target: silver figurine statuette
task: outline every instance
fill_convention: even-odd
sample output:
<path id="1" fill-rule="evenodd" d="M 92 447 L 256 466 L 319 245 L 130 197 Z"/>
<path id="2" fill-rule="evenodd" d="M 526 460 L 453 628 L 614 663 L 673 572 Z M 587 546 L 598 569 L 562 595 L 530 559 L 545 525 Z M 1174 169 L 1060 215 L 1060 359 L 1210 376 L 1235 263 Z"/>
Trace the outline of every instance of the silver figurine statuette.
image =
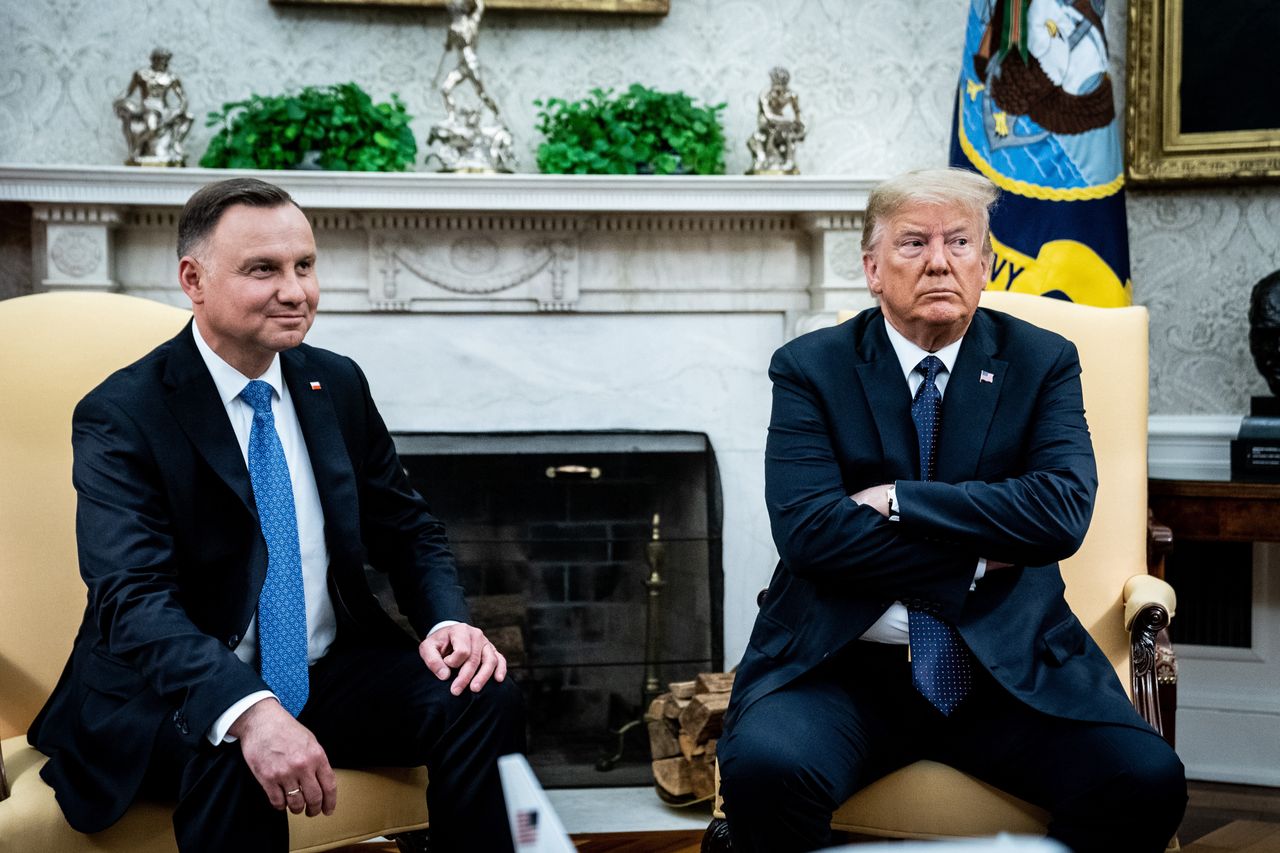
<path id="1" fill-rule="evenodd" d="M 185 165 L 186 157 L 183 143 L 195 119 L 188 110 L 188 102 L 180 80 L 169 71 L 170 51 L 157 47 L 151 54 L 149 67 L 135 71 L 125 93 L 114 101 L 114 111 L 121 121 L 129 153 L 126 165 L 180 167 Z"/>
<path id="2" fill-rule="evenodd" d="M 501 116 L 497 103 L 488 93 L 481 79 L 476 48 L 480 22 L 485 10 L 484 0 L 449 0 L 447 6 L 451 19 L 444 52 L 436 77 L 447 114 L 444 120 L 432 126 L 427 142 L 427 147 L 433 147 L 427 158 L 439 160 L 443 172 L 512 172 L 514 167 L 513 138 Z M 470 83 L 476 101 L 474 105 L 460 104 L 454 93 L 462 83 Z M 440 76 L 451 57 L 457 62 L 441 81 Z"/>
<path id="3" fill-rule="evenodd" d="M 784 68 L 775 66 L 770 72 L 771 85 L 760 94 L 758 101 L 758 124 L 756 132 L 747 140 L 747 146 L 753 157 L 753 163 L 747 174 L 756 175 L 799 174 L 795 156 L 797 145 L 805 138 L 806 128 L 802 120 L 798 96 L 788 88 L 791 74 Z"/>

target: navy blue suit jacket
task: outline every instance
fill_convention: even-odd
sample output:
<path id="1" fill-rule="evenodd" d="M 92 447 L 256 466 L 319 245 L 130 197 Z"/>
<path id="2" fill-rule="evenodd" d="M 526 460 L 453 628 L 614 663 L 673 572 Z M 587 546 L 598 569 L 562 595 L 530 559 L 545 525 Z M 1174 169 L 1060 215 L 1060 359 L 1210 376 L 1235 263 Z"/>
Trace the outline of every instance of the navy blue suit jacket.
<path id="1" fill-rule="evenodd" d="M 1078 550 L 1089 524 L 1098 479 L 1082 402 L 1079 361 L 1074 345 L 1060 336 L 998 312 L 979 308 L 964 338 L 945 391 L 935 480 L 920 483 L 918 444 L 910 414 L 911 394 L 876 307 L 839 326 L 807 334 L 778 349 L 772 361 L 773 406 L 766 453 L 766 501 L 780 559 L 738 670 L 727 725 L 755 701 L 809 671 L 863 633 L 895 600 L 933 611 L 955 624 L 979 663 L 1019 700 L 1054 716 L 1146 726 L 1129 703 L 1114 670 L 1067 605 L 1057 562 Z M 848 498 L 865 487 L 896 482 L 901 521 L 892 521 Z M 1013 568 L 992 570 L 970 590 L 979 557 L 1015 564 Z"/>
<path id="2" fill-rule="evenodd" d="M 184 740 L 199 749 L 212 722 L 235 701 L 266 686 L 257 672 L 232 654 L 253 615 L 266 571 L 267 553 L 244 460 L 226 412 L 188 326 L 181 334 L 107 379 L 80 402 L 73 415 L 74 484 L 78 494 L 77 533 L 80 569 L 89 591 L 86 610 L 69 660 L 56 689 L 28 732 L 30 743 L 51 757 L 42 771 L 73 828 L 97 831 L 115 822 L 137 795 L 160 725 L 173 726 Z M 338 636 L 362 636 L 375 642 L 412 643 L 380 609 L 363 576 L 366 562 L 389 574 L 398 604 L 420 635 L 442 619 L 467 621 L 468 613 L 442 526 L 408 482 L 361 371 L 352 360 L 305 345 L 281 353 L 282 374 L 296 408 L 322 504 L 330 561 L 328 581 L 338 619 Z"/>

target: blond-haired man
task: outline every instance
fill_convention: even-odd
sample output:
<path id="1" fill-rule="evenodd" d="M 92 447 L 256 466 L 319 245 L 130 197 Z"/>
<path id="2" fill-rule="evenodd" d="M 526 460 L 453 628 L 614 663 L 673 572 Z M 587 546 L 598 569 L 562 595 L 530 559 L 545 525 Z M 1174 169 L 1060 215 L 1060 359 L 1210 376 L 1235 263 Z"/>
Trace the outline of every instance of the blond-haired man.
<path id="1" fill-rule="evenodd" d="M 724 804 L 735 852 L 809 850 L 828 843 L 830 813 L 852 793 L 895 768 L 924 757 L 946 762 L 1050 811 L 1050 834 L 1075 850 L 1160 851 L 1177 828 L 1187 800 L 1183 767 L 1170 747 L 1136 714 L 1109 663 L 1067 606 L 1057 562 L 1077 550 L 1089 525 L 1098 478 L 1082 403 L 1079 358 L 1069 340 L 977 305 L 991 264 L 987 214 L 997 190 L 976 173 L 946 169 L 909 173 L 881 184 L 869 199 L 862 244 L 866 281 L 880 303 L 847 323 L 799 337 L 776 352 L 770 370 L 775 396 L 766 453 L 766 497 L 780 560 L 741 663 L 719 750 Z"/>

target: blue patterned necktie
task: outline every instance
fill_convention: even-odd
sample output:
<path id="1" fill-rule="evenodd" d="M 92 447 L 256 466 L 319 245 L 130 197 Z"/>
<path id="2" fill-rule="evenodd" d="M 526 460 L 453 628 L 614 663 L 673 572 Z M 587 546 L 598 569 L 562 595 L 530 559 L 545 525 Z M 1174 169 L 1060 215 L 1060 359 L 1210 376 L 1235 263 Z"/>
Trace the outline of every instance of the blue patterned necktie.
<path id="1" fill-rule="evenodd" d="M 919 609 L 908 609 L 908 621 L 913 684 L 925 699 L 945 715 L 949 715 L 963 700 L 971 688 L 972 670 L 968 652 L 955 626 L 933 614 Z M 941 395 L 935 380 L 944 367 L 940 359 L 930 354 L 914 369 L 925 377 L 913 400 L 911 412 L 918 436 L 921 480 L 931 480 L 934 476 L 938 437 L 941 418 Z"/>
<path id="2" fill-rule="evenodd" d="M 276 430 L 271 405 L 273 391 L 269 383 L 253 379 L 239 394 L 254 410 L 248 449 L 248 467 L 260 524 L 268 548 L 268 566 L 257 609 L 260 668 L 263 679 L 287 710 L 296 717 L 305 705 L 309 694 L 306 610 L 296 513 L 290 476 L 282 445 Z"/>

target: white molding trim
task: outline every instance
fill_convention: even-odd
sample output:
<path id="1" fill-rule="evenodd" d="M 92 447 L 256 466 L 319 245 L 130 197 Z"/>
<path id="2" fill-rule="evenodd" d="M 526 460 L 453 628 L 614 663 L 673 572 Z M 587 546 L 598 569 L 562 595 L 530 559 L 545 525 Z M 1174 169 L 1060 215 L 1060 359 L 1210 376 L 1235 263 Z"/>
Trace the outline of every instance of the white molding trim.
<path id="1" fill-rule="evenodd" d="M 1230 480 L 1230 442 L 1238 433 L 1243 415 L 1215 414 L 1211 415 L 1150 415 L 1149 420 L 1148 458 L 1149 476 L 1159 479 Z"/>
<path id="2" fill-rule="evenodd" d="M 241 176 L 255 177 L 275 183 L 289 191 L 304 208 L 382 210 L 589 212 L 664 212 L 856 214 L 864 210 L 869 191 L 880 179 L 831 176 L 613 176 L 524 174 L 478 175 L 417 172 L 387 173 L 240 170 L 192 168 L 166 169 L 119 166 L 56 166 L 0 164 L 0 201 L 52 204 L 104 204 L 134 206 L 181 206 L 198 187 L 217 180 Z M 856 221 L 851 216 L 838 221 Z"/>
<path id="3" fill-rule="evenodd" d="M 1199 710 L 1220 713 L 1238 713 L 1280 718 L 1280 698 L 1255 690 L 1247 691 L 1239 689 L 1220 688 L 1214 685 L 1208 685 L 1197 690 L 1180 683 L 1177 704 L 1178 710 Z M 1182 655 L 1182 648 L 1178 647 L 1177 654 Z"/>
<path id="4" fill-rule="evenodd" d="M 1176 648 L 1176 654 L 1180 660 L 1200 660 L 1250 664 L 1255 663 L 1259 664 L 1267 662 L 1256 649 L 1252 648 L 1229 647 L 1179 643 Z"/>

